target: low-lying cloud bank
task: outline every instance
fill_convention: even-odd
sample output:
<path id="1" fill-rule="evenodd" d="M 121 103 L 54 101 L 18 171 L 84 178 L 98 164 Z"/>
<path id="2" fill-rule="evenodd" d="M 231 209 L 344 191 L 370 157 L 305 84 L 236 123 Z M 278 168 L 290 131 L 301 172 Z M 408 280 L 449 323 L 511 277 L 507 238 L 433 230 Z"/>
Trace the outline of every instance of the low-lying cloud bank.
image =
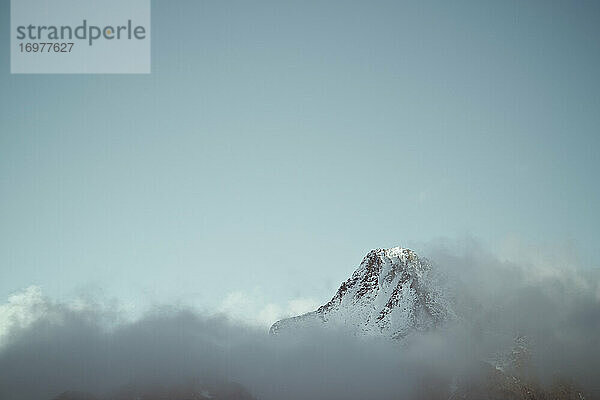
<path id="1" fill-rule="evenodd" d="M 457 378 L 475 375 L 483 361 L 510 359 L 515 337 L 523 338 L 528 350 L 521 373 L 542 385 L 551 385 L 556 378 L 572 380 L 587 393 L 587 398 L 600 398 L 600 283 L 597 271 L 579 269 L 568 262 L 562 264 L 500 261 L 473 243 L 459 246 L 432 246 L 426 255 L 443 270 L 451 284 L 459 319 L 439 331 L 416 335 L 399 344 L 378 338 L 358 338 L 345 333 L 332 331 L 300 332 L 294 336 L 271 337 L 265 331 L 234 322 L 223 316 L 204 316 L 186 309 L 162 308 L 134 322 L 124 320 L 112 307 L 90 304 L 74 307 L 45 298 L 31 288 L 27 295 L 31 300 L 25 306 L 15 301 L 12 307 L 4 306 L 4 314 L 17 321 L 5 332 L 0 354 L 0 398 L 18 400 L 48 400 L 67 390 L 90 392 L 101 398 L 110 398 L 123 386 L 177 385 L 195 380 L 204 382 L 225 381 L 238 382 L 258 399 L 337 399 L 446 398 L 456 385 Z"/>

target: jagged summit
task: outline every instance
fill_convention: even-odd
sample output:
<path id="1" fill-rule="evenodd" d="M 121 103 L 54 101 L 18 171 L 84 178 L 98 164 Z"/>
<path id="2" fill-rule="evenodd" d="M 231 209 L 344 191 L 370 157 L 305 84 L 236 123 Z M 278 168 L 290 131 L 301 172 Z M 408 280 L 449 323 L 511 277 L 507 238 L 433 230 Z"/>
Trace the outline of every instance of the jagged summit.
<path id="1" fill-rule="evenodd" d="M 382 335 L 394 338 L 402 338 L 414 331 L 428 330 L 449 319 L 453 314 L 441 279 L 428 260 L 419 257 L 414 251 L 399 247 L 387 249 L 378 249 L 370 251 L 350 278 L 342 284 L 331 300 L 313 312 L 278 321 L 271 327 L 270 332 L 274 334 L 291 329 L 326 324 L 347 328 L 359 334 L 367 334 Z"/>

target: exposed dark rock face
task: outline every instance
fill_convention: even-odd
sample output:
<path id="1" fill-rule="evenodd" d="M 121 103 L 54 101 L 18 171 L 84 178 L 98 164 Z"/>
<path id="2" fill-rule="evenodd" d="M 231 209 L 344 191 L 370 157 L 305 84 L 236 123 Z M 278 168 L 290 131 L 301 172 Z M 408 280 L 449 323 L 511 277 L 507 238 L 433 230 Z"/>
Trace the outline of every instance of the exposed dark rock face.
<path id="1" fill-rule="evenodd" d="M 550 388 L 543 388 L 534 381 L 529 381 L 497 369 L 486 363 L 481 363 L 479 371 L 473 375 L 459 380 L 457 389 L 452 394 L 448 400 L 581 400 L 588 399 L 581 390 L 577 389 L 573 383 L 559 381 L 554 383 Z"/>

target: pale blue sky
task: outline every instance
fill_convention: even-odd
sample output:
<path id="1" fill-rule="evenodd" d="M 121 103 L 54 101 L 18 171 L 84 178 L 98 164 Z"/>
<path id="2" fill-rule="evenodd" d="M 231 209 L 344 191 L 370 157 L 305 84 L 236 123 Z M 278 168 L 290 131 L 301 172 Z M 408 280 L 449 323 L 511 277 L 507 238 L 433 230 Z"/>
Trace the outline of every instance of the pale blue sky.
<path id="1" fill-rule="evenodd" d="M 600 4 L 592 1 L 351 2 L 317 1 L 153 1 L 151 76 L 72 75 L 9 75 L 9 1 L 1 0 L 0 105 L 0 299 L 33 283 L 55 298 L 100 287 L 107 293 L 137 303 L 178 300 L 214 309 L 231 292 L 261 293 L 269 302 L 280 303 L 299 297 L 326 300 L 370 248 L 399 245 L 414 247 L 436 238 L 470 235 L 493 247 L 513 236 L 534 243 L 574 243 L 584 264 L 600 265 L 600 192 L 597 175 L 600 170 Z"/>

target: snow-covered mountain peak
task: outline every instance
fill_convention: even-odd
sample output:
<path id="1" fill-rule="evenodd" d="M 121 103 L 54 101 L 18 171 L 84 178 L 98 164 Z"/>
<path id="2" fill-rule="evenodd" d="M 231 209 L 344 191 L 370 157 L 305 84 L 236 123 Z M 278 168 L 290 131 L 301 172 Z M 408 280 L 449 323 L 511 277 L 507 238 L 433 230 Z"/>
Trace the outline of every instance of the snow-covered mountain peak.
<path id="1" fill-rule="evenodd" d="M 271 328 L 271 334 L 290 329 L 325 324 L 349 329 L 358 334 L 371 334 L 388 336 L 394 338 L 404 337 L 413 331 L 430 329 L 449 319 L 453 315 L 442 280 L 428 260 L 419 257 L 414 251 L 400 247 L 387 249 L 377 249 L 369 252 L 349 279 L 343 282 L 331 300 L 314 311 L 303 315 L 278 321 Z"/>

